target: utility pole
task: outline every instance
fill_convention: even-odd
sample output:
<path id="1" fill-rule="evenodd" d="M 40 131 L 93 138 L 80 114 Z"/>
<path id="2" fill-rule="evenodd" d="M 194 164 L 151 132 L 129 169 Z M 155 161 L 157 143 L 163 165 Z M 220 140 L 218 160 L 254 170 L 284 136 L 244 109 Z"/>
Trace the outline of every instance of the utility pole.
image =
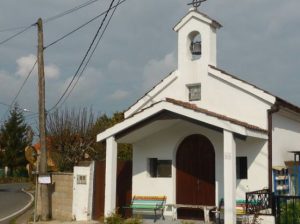
<path id="1" fill-rule="evenodd" d="M 38 32 L 38 49 L 37 53 L 38 71 L 38 98 L 39 120 L 39 127 L 40 147 L 41 145 L 40 151 L 39 172 L 39 176 L 47 175 L 47 160 L 46 137 L 46 130 L 45 125 L 46 127 L 45 112 L 45 88 L 44 65 L 44 58 L 43 54 L 44 50 L 43 37 L 43 25 L 42 20 L 40 17 L 37 22 Z M 40 200 L 41 198 L 40 205 L 41 205 L 40 210 L 40 216 L 42 221 L 46 221 L 50 219 L 49 192 L 48 184 L 43 184 L 39 183 L 40 195 Z"/>

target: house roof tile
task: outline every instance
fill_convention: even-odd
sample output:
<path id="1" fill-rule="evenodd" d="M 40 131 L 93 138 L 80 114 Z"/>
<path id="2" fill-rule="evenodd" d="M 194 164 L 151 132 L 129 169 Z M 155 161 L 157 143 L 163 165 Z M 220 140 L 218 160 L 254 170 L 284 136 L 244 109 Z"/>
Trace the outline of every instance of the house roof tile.
<path id="1" fill-rule="evenodd" d="M 182 101 L 173 99 L 171 98 L 166 98 L 166 101 L 173 104 L 180 106 L 187 109 L 194 110 L 192 111 L 203 113 L 217 118 L 223 120 L 231 122 L 231 123 L 239 125 L 247 128 L 253 130 L 265 133 L 269 132 L 267 130 L 251 124 L 233 118 L 207 110 L 199 107 L 194 104 L 187 102 Z"/>

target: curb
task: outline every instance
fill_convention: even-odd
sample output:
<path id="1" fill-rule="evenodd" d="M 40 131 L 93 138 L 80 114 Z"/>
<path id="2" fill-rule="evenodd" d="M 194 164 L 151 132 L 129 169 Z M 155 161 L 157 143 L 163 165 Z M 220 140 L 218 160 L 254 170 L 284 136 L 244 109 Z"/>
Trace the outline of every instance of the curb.
<path id="1" fill-rule="evenodd" d="M 34 196 L 30 193 L 26 191 L 23 189 L 22 188 L 22 192 L 30 196 L 31 200 L 30 198 L 29 204 L 28 202 L 26 206 L 21 209 L 8 216 L 1 219 L 0 218 L 0 222 L 1 222 L 14 217 L 22 213 L 28 209 L 32 204 L 34 200 Z"/>

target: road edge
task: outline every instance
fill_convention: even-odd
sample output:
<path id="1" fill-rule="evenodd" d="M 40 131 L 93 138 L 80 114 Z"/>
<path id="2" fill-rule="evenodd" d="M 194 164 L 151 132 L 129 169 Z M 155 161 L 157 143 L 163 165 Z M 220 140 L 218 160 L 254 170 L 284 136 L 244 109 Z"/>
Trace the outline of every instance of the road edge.
<path id="1" fill-rule="evenodd" d="M 30 200 L 23 208 L 15 212 L 8 216 L 1 219 L 0 218 L 0 222 L 1 222 L 14 217 L 17 216 L 28 209 L 32 204 L 34 202 L 34 198 L 33 194 L 32 194 L 28 192 L 23 189 L 22 188 L 22 192 L 30 196 L 31 199 Z"/>

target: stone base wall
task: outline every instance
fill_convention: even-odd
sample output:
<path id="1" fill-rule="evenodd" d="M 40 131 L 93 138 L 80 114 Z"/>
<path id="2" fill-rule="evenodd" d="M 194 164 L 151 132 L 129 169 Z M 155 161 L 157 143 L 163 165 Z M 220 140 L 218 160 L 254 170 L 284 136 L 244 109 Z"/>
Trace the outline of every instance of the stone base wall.
<path id="1" fill-rule="evenodd" d="M 56 220 L 60 220 L 69 221 L 73 219 L 72 214 L 73 192 L 73 173 L 55 173 L 53 174 L 52 175 L 52 180 L 53 186 L 52 184 L 51 202 L 51 206 L 52 218 Z"/>

